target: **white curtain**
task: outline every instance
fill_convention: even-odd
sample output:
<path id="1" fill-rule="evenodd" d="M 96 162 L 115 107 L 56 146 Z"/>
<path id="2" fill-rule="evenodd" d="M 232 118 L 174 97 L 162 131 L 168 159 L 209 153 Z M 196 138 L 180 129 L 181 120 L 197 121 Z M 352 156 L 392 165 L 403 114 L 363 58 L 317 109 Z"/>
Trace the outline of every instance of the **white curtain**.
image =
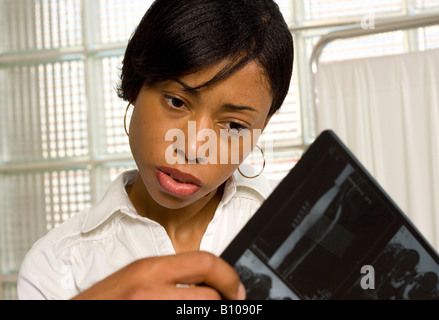
<path id="1" fill-rule="evenodd" d="M 320 64 L 316 77 L 316 85 L 319 103 L 316 110 L 317 132 L 331 128 L 345 143 L 405 213 L 424 236 L 438 251 L 439 247 L 439 50 L 435 49 L 421 52 L 347 61 Z"/>

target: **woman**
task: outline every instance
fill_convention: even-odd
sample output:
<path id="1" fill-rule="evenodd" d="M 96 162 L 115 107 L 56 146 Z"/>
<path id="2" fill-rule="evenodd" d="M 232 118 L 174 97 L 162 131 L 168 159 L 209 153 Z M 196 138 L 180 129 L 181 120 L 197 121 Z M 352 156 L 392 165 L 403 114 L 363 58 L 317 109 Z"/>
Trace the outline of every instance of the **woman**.
<path id="1" fill-rule="evenodd" d="M 125 54 L 118 93 L 133 110 L 130 124 L 125 127 L 138 170 L 126 172 L 113 182 L 100 202 L 78 214 L 50 232 L 33 246 L 22 264 L 18 284 L 18 298 L 29 299 L 118 299 L 245 298 L 245 291 L 235 271 L 218 257 L 273 189 L 269 181 L 258 172 L 244 173 L 238 168 L 245 158 L 245 140 L 255 146 L 254 133 L 262 131 L 271 117 L 281 106 L 289 88 L 293 61 L 293 40 L 276 4 L 270 0 L 157 0 L 146 13 L 130 40 Z M 232 161 L 233 135 L 238 137 L 239 161 Z M 185 140 L 180 140 L 173 132 L 183 133 Z M 202 131 L 210 139 L 206 139 L 198 139 Z"/>

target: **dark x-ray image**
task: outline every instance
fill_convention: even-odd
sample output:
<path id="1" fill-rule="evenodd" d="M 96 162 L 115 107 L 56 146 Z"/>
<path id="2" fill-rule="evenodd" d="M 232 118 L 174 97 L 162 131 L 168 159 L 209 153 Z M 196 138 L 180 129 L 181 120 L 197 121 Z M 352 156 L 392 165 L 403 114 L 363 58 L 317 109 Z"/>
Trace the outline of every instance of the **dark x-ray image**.
<path id="1" fill-rule="evenodd" d="M 272 271 L 249 250 L 248 249 L 235 265 L 235 269 L 238 273 L 246 289 L 248 300 L 297 300 L 297 297 Z"/>
<path id="2" fill-rule="evenodd" d="M 286 206 L 276 222 L 266 228 L 252 247 L 267 259 L 267 263 L 288 283 L 301 293 L 308 299 L 329 299 L 349 275 L 356 270 L 360 270 L 360 262 L 374 244 L 371 239 L 378 242 L 389 226 L 394 218 L 380 202 L 362 177 L 356 172 L 352 166 L 340 159 L 333 166 L 339 170 L 334 170 L 328 173 L 323 170 L 316 169 L 308 179 L 307 184 L 294 198 L 290 205 Z M 284 238 L 279 241 L 279 224 L 289 231 Z M 293 219 L 291 212 L 303 213 L 303 217 Z M 333 181 L 329 186 L 321 183 L 323 175 L 325 181 Z M 326 175 L 332 175 L 331 180 Z M 319 263 L 325 260 L 325 264 Z M 290 220 L 284 221 L 285 217 Z"/>
<path id="3" fill-rule="evenodd" d="M 439 268 L 430 256 L 404 226 L 399 231 L 383 250 L 372 265 L 375 270 L 375 286 L 374 290 L 365 290 L 360 287 L 359 281 L 345 297 L 345 299 L 369 299 L 392 300 L 439 300 Z"/>
<path id="4" fill-rule="evenodd" d="M 289 174 L 262 206 L 222 256 L 235 267 L 247 288 L 248 299 L 366 299 L 399 300 L 438 299 L 439 273 L 439 256 L 391 199 L 331 131 L 326 131 L 320 135 Z M 363 267 L 372 268 L 368 284 L 364 285 Z"/>

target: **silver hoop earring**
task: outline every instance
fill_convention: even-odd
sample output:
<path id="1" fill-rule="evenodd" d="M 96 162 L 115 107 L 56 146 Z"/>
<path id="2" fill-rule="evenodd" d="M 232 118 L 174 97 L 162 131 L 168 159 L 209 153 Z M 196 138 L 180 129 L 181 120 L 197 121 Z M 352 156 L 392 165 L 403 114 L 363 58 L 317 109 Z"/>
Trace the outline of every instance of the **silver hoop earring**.
<path id="1" fill-rule="evenodd" d="M 262 170 L 255 176 L 251 177 L 244 174 L 243 174 L 239 168 L 238 166 L 238 169 L 239 173 L 244 177 L 249 179 L 253 179 L 259 177 L 262 173 L 264 171 L 265 165 L 266 164 L 264 150 L 263 152 L 262 148 L 257 145 L 254 147 L 256 147 L 261 151 L 263 159 L 263 163 Z"/>
<path id="2" fill-rule="evenodd" d="M 126 120 L 127 115 L 130 105 L 131 107 L 131 101 L 127 106 L 125 111 L 124 120 L 124 129 L 127 136 L 129 137 L 129 133 L 127 129 Z"/>

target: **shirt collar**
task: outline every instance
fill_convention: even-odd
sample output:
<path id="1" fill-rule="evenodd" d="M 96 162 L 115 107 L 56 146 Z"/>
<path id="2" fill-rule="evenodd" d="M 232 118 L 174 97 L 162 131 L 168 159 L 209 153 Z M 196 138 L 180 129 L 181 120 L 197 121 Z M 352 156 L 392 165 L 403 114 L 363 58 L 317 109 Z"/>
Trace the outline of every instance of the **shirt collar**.
<path id="1" fill-rule="evenodd" d="M 115 212 L 120 211 L 131 217 L 139 218 L 139 215 L 131 202 L 126 191 L 126 186 L 134 181 L 138 172 L 137 170 L 130 170 L 123 173 L 116 178 L 107 190 L 102 199 L 93 206 L 87 214 L 82 224 L 81 230 L 84 234 L 93 230 L 99 226 L 112 216 Z M 269 196 L 273 189 L 265 176 L 261 175 L 251 179 L 243 177 L 237 170 L 226 182 L 222 199 L 220 204 L 224 205 L 231 201 L 233 197 L 240 188 L 249 188 L 256 191 L 265 199 Z M 245 169 L 246 173 L 250 171 L 252 176 L 257 175 L 254 169 L 244 164 L 240 166 Z"/>
<path id="2" fill-rule="evenodd" d="M 122 173 L 115 179 L 105 193 L 102 199 L 94 205 L 91 208 L 87 214 L 82 224 L 81 232 L 86 233 L 96 228 L 112 216 L 115 212 L 120 211 L 131 216 L 138 216 L 137 212 L 130 200 L 126 191 L 126 186 L 134 181 L 137 175 L 138 170 L 131 170 Z"/>

